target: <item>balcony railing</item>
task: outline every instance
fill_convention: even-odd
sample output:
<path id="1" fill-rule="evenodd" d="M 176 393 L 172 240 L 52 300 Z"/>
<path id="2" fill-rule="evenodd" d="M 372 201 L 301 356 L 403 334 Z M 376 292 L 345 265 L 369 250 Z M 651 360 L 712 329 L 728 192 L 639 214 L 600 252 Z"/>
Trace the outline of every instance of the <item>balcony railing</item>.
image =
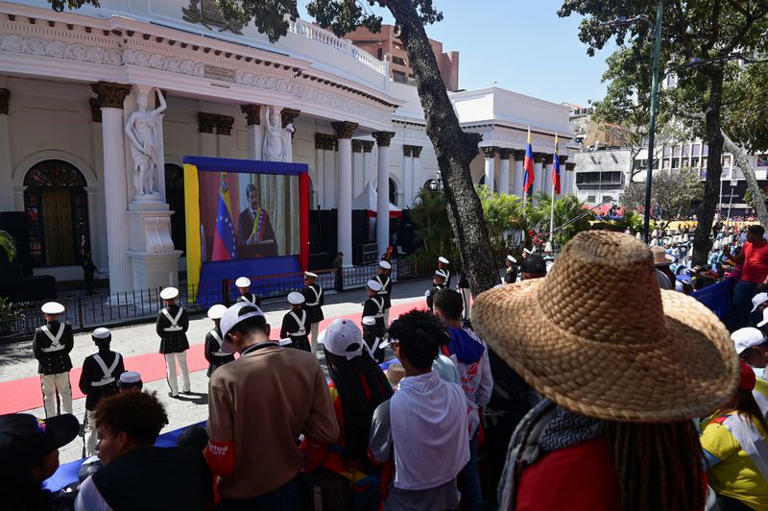
<path id="1" fill-rule="evenodd" d="M 289 31 L 296 34 L 331 48 L 338 52 L 349 56 L 356 59 L 381 74 L 386 74 L 387 67 L 386 62 L 380 61 L 365 51 L 358 48 L 348 40 L 339 38 L 331 32 L 311 23 L 297 18 L 294 22 L 289 22 Z"/>

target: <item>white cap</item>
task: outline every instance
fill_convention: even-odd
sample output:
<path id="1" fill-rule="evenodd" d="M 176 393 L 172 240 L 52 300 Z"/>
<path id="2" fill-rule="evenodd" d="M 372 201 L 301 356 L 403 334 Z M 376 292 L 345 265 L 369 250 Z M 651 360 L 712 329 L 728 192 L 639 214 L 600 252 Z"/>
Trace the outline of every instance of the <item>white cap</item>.
<path id="1" fill-rule="evenodd" d="M 281 346 L 286 346 L 291 345 L 293 341 L 292 340 L 289 336 L 288 338 L 284 338 L 279 340 L 278 343 Z"/>
<path id="2" fill-rule="evenodd" d="M 317 279 L 318 277 L 318 275 L 314 273 L 308 271 L 304 273 L 304 277 L 306 278 Z"/>
<path id="3" fill-rule="evenodd" d="M 545 244 L 544 252 L 553 252 L 553 247 L 551 242 L 547 241 Z"/>
<path id="4" fill-rule="evenodd" d="M 160 298 L 164 300 L 169 300 L 174 299 L 178 297 L 179 293 L 178 289 L 174 287 L 167 287 L 162 290 L 160 294 Z"/>
<path id="5" fill-rule="evenodd" d="M 372 280 L 368 280 L 366 284 L 368 288 L 375 292 L 379 292 L 382 288 L 380 283 L 378 281 Z"/>
<path id="6" fill-rule="evenodd" d="M 391 268 L 391 264 L 385 260 L 381 260 L 380 262 L 379 260 L 379 266 L 384 269 L 386 270 L 390 270 Z"/>
<path id="7" fill-rule="evenodd" d="M 441 256 L 438 259 L 438 261 L 444 264 L 450 264 L 448 260 L 445 257 Z"/>
<path id="8" fill-rule="evenodd" d="M 96 340 L 97 339 L 101 340 L 104 339 L 108 339 L 111 337 L 111 333 L 109 329 L 104 327 L 99 327 L 94 330 L 92 334 L 92 339 Z"/>
<path id="9" fill-rule="evenodd" d="M 762 292 L 755 295 L 752 299 L 752 303 L 753 307 L 751 312 L 755 312 L 759 306 L 763 304 L 768 301 L 768 293 Z"/>
<path id="10" fill-rule="evenodd" d="M 60 314 L 65 311 L 65 307 L 61 304 L 57 302 L 47 302 L 41 307 L 41 311 L 45 314 L 52 315 Z"/>
<path id="11" fill-rule="evenodd" d="M 352 321 L 344 319 L 335 319 L 319 336 L 319 342 L 324 344 L 326 350 L 335 355 L 345 358 L 349 360 L 362 354 L 363 342 L 361 331 Z"/>
<path id="12" fill-rule="evenodd" d="M 221 319 L 223 315 L 227 308 L 225 305 L 219 304 L 215 304 L 209 308 L 207 313 L 207 317 L 212 320 Z"/>
<path id="13" fill-rule="evenodd" d="M 131 371 L 125 371 L 120 375 L 119 382 L 121 384 L 126 385 L 138 383 L 141 383 L 141 376 L 139 372 Z"/>
<path id="14" fill-rule="evenodd" d="M 513 263 L 517 263 L 517 260 L 511 255 L 507 255 L 506 259 L 511 262 Z"/>
<path id="15" fill-rule="evenodd" d="M 287 301 L 292 305 L 299 305 L 305 303 L 305 298 L 303 294 L 299 292 L 294 291 L 294 292 L 289 293 L 287 297 Z"/>
<path id="16" fill-rule="evenodd" d="M 242 276 L 236 279 L 235 283 L 236 287 L 241 288 L 246 288 L 250 287 L 251 283 L 250 279 L 246 277 Z"/>
<path id="17" fill-rule="evenodd" d="M 442 277 L 443 279 L 447 278 L 447 274 L 442 270 L 436 270 L 434 274 L 434 276 Z"/>
<path id="18" fill-rule="evenodd" d="M 246 302 L 237 302 L 225 311 L 221 319 L 219 327 L 222 333 L 222 337 L 223 341 L 221 351 L 228 353 L 233 353 L 237 350 L 231 341 L 227 339 L 227 335 L 234 326 L 247 319 L 259 316 L 264 316 L 262 310 L 256 306 Z"/>
<path id="19" fill-rule="evenodd" d="M 766 340 L 763 334 L 759 329 L 752 327 L 746 327 L 737 330 L 732 333 L 730 337 L 734 344 L 736 351 L 739 355 L 746 350 L 760 345 L 766 342 Z"/>
<path id="20" fill-rule="evenodd" d="M 766 310 L 763 310 L 763 320 L 758 323 L 756 327 L 761 328 L 767 324 L 768 324 L 768 309 L 764 309 Z"/>
<path id="21" fill-rule="evenodd" d="M 376 323 L 376 318 L 373 316 L 364 316 L 361 321 L 363 325 L 370 326 L 374 326 Z"/>

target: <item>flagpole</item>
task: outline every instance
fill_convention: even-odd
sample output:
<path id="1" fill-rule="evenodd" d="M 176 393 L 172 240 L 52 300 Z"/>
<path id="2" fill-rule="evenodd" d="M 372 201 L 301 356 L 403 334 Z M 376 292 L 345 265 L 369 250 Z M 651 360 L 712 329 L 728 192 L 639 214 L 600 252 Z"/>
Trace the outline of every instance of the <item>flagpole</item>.
<path id="1" fill-rule="evenodd" d="M 554 215 L 555 193 L 555 173 L 556 171 L 555 166 L 556 162 L 553 156 L 553 164 L 551 172 L 551 197 L 550 220 L 550 234 L 549 241 L 553 243 L 554 223 Z M 556 131 L 555 144 L 555 156 L 557 153 L 557 149 L 558 135 Z"/>

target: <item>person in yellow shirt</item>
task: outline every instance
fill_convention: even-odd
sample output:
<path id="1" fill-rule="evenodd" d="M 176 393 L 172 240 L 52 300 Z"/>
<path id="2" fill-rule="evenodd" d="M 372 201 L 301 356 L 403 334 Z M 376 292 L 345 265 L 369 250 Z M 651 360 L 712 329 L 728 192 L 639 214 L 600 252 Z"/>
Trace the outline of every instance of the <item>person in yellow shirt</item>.
<path id="1" fill-rule="evenodd" d="M 768 421 L 768 381 L 765 380 L 765 368 L 768 364 L 768 341 L 764 336 L 763 332 L 759 329 L 768 324 L 768 319 L 758 324 L 758 328 L 750 327 L 742 328 L 735 331 L 730 335 L 739 358 L 744 362 L 753 368 L 754 372 L 759 375 L 756 379 L 754 390 L 752 392 L 754 398 L 764 418 Z"/>
<path id="2" fill-rule="evenodd" d="M 768 510 L 768 426 L 752 394 L 756 378 L 752 369 L 742 361 L 740 384 L 732 401 L 705 421 L 700 439 L 704 452 L 709 483 L 716 493 L 722 511 L 755 510 L 761 511 Z"/>

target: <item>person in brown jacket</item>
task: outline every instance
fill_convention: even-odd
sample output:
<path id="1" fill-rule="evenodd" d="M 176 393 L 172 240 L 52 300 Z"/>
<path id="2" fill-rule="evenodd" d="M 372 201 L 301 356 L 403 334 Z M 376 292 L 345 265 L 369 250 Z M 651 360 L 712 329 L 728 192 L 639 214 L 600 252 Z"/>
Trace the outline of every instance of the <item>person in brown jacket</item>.
<path id="1" fill-rule="evenodd" d="M 222 366 L 213 373 L 210 380 L 207 460 L 214 474 L 221 476 L 218 489 L 221 496 L 221 509 L 279 509 L 283 511 L 300 511 L 300 493 L 298 475 L 303 466 L 303 456 L 296 441 L 302 433 L 308 442 L 335 443 L 340 432 L 322 369 L 313 353 L 284 348 L 269 338 L 270 328 L 261 310 L 252 304 L 241 302 L 229 307 L 221 319 L 222 350 L 241 353 L 238 359 Z"/>

